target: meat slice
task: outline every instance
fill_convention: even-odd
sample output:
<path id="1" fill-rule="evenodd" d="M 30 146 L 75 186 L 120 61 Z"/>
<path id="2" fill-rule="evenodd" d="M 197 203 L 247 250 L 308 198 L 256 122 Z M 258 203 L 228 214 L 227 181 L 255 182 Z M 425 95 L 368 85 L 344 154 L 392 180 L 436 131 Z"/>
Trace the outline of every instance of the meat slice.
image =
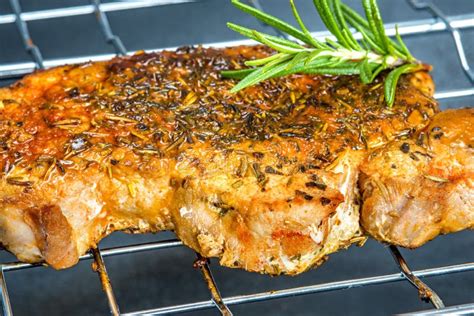
<path id="1" fill-rule="evenodd" d="M 286 168 L 277 169 L 278 159 L 271 151 L 272 144 L 268 144 L 264 154 L 268 157 L 257 162 L 248 162 L 248 176 L 236 178 L 234 173 L 247 158 L 237 152 L 226 155 L 213 154 L 212 172 L 200 177 L 183 177 L 181 183 L 177 181 L 174 202 L 171 208 L 172 219 L 177 234 L 183 242 L 208 257 L 220 257 L 223 265 L 233 267 L 242 267 L 250 271 L 264 271 L 271 274 L 295 274 L 322 263 L 326 255 L 357 241 L 361 241 L 359 225 L 359 208 L 356 184 L 361 152 L 348 151 L 340 154 L 339 160 L 327 169 L 313 169 L 295 172 Z M 295 152 L 288 157 L 299 157 Z"/>
<path id="2" fill-rule="evenodd" d="M 0 89 L 0 162 L 2 169 L 0 184 L 0 242 L 21 260 L 29 262 L 44 261 L 57 269 L 72 266 L 83 253 L 112 231 L 147 232 L 174 230 L 184 243 L 205 255 L 219 257 L 223 265 L 272 274 L 296 274 L 321 263 L 326 255 L 362 239 L 359 224 L 358 167 L 368 148 L 380 146 L 397 137 L 425 128 L 438 110 L 436 102 L 432 99 L 433 85 L 428 73 L 423 71 L 401 78 L 394 107 L 387 108 L 383 99 L 382 77 L 370 85 L 363 85 L 357 77 L 341 77 L 297 75 L 268 81 L 235 94 L 228 92 L 236 81 L 220 78 L 220 70 L 243 66 L 244 60 L 266 56 L 271 52 L 259 46 L 222 49 L 184 48 L 175 51 L 116 58 L 110 61 L 59 67 L 29 75 L 9 88 Z"/>
<path id="3" fill-rule="evenodd" d="M 416 248 L 439 235 L 458 231 L 474 227 L 474 108 L 469 109 L 449 110 L 437 114 L 431 124 L 412 139 L 398 140 L 379 150 L 373 151 L 361 167 L 361 188 L 363 199 L 361 219 L 362 226 L 370 235 L 381 241 L 410 248 Z"/>

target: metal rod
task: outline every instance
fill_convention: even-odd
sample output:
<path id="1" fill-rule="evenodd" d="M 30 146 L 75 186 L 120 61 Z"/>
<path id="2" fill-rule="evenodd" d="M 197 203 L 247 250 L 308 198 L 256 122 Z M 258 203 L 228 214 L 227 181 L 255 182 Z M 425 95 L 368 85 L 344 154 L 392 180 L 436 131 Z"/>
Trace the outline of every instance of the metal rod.
<path id="1" fill-rule="evenodd" d="M 434 95 L 435 99 L 440 100 L 446 99 L 463 97 L 474 96 L 474 87 L 472 88 L 463 89 L 457 90 L 452 90 L 436 92 Z"/>
<path id="2" fill-rule="evenodd" d="M 166 241 L 161 241 L 129 246 L 115 247 L 101 250 L 101 255 L 105 257 L 121 255 L 135 253 L 147 251 L 163 249 L 178 247 L 183 245 L 181 241 L 177 240 L 164 240 Z M 44 265 L 40 264 L 30 264 L 21 262 L 3 263 L 3 271 L 12 271 L 31 268 L 40 267 Z M 92 254 L 88 253 L 80 257 L 80 260 L 88 260 L 93 258 Z"/>
<path id="3" fill-rule="evenodd" d="M 411 35 L 437 32 L 446 30 L 446 25 L 434 18 L 430 19 L 399 23 L 399 31 L 401 35 Z M 35 64 L 30 62 L 17 63 L 0 65 L 0 79 L 7 78 L 18 77 L 32 72 L 35 68 Z M 112 54 L 104 54 L 100 55 L 91 55 L 80 57 L 54 59 L 45 61 L 44 64 L 46 68 L 67 64 L 79 63 L 91 61 L 98 61 L 107 60 L 115 56 Z M 464 28 L 470 28 L 474 27 L 474 13 L 465 15 L 453 16 L 450 20 L 452 25 L 458 25 L 457 29 Z M 238 41 L 227 41 L 203 44 L 204 47 L 223 47 L 243 45 L 251 45 L 256 43 L 251 40 L 240 40 Z M 395 34 L 395 24 L 386 24 L 386 33 L 391 36 Z M 311 33 L 318 38 L 324 38 L 330 36 L 330 32 L 325 31 Z M 173 50 L 177 47 L 170 47 L 166 48 L 158 48 L 145 51 L 147 52 L 155 52 L 165 50 Z M 360 38 L 360 34 L 355 34 L 355 38 Z M 135 53 L 132 51 L 127 54 Z"/>
<path id="4" fill-rule="evenodd" d="M 106 294 L 110 310 L 111 315 L 118 316 L 120 315 L 119 307 L 116 300 L 109 277 L 107 273 L 104 261 L 99 249 L 94 247 L 91 251 L 94 258 L 93 268 L 99 275 L 103 290 Z"/>
<path id="5" fill-rule="evenodd" d="M 82 6 L 77 6 L 54 9 L 42 10 L 21 13 L 21 16 L 24 21 L 30 21 L 50 19 L 92 14 L 95 11 L 93 5 L 86 5 Z M 106 12 L 123 11 L 133 9 L 138 9 L 158 6 L 178 4 L 189 3 L 195 2 L 196 0 L 139 0 L 135 1 L 129 1 L 105 3 L 100 5 L 102 11 Z M 0 24 L 7 24 L 14 23 L 16 18 L 14 14 L 7 14 L 5 15 L 0 15 Z"/>
<path id="6" fill-rule="evenodd" d="M 418 290 L 419 295 L 422 300 L 428 302 L 430 301 L 437 309 L 445 307 L 444 303 L 435 291 L 433 290 L 416 276 L 413 273 L 408 266 L 407 262 L 405 260 L 396 246 L 390 245 L 389 249 L 394 259 L 405 278 Z"/>
<path id="7" fill-rule="evenodd" d="M 0 280 L 1 296 L 3 312 L 3 316 L 9 316 L 13 315 L 8 292 L 7 287 L 6 281 L 3 269 L 3 265 L 0 269 Z"/>
<path id="8" fill-rule="evenodd" d="M 220 312 L 224 316 L 232 316 L 233 314 L 225 304 L 222 299 L 221 295 L 217 287 L 216 283 L 209 266 L 209 262 L 208 258 L 203 258 L 199 253 L 195 253 L 197 254 L 197 260 L 195 261 L 193 266 L 200 269 L 207 286 L 211 294 L 212 300 Z"/>
<path id="9" fill-rule="evenodd" d="M 466 304 L 447 307 L 439 309 L 427 310 L 415 312 L 413 312 L 405 314 L 398 314 L 401 315 L 445 315 L 443 316 L 450 315 L 455 316 L 462 315 L 473 315 L 474 313 L 474 303 L 470 303 L 472 304 Z"/>
<path id="10" fill-rule="evenodd" d="M 18 0 L 10 0 L 10 4 L 14 13 L 17 28 L 21 36 L 24 46 L 27 51 L 32 57 L 39 69 L 44 68 L 43 59 L 40 51 L 38 47 L 34 44 L 29 32 L 26 22 L 22 19 L 21 14 L 21 8 Z"/>
<path id="11" fill-rule="evenodd" d="M 461 36 L 460 32 L 457 28 L 453 26 L 447 16 L 443 13 L 441 9 L 432 2 L 429 2 L 417 0 L 409 0 L 410 4 L 416 9 L 421 10 L 426 10 L 430 12 L 433 16 L 438 18 L 446 25 L 446 29 L 450 32 L 453 38 L 456 48 L 459 60 L 464 71 L 469 80 L 474 83 L 474 71 L 471 69 L 467 60 Z"/>
<path id="12" fill-rule="evenodd" d="M 101 10 L 100 0 L 91 0 L 93 7 L 94 5 L 95 14 L 100 26 L 102 32 L 106 39 L 107 43 L 112 45 L 118 55 L 125 55 L 126 51 L 125 47 L 119 37 L 113 34 L 111 27 L 105 12 Z"/>
<path id="13" fill-rule="evenodd" d="M 281 290 L 264 292 L 252 294 L 235 296 L 223 298 L 223 302 L 228 306 L 269 300 L 324 292 L 354 288 L 372 285 L 391 283 L 405 280 L 404 274 L 400 273 L 391 274 L 365 278 L 347 280 L 307 286 L 292 288 Z M 197 302 L 146 310 L 126 313 L 121 315 L 133 316 L 131 315 L 161 315 L 171 313 L 185 312 L 201 310 L 213 308 L 215 303 L 211 300 Z M 437 276 L 469 271 L 474 271 L 474 262 L 463 264 L 443 267 L 413 271 L 414 275 L 420 278 Z"/>

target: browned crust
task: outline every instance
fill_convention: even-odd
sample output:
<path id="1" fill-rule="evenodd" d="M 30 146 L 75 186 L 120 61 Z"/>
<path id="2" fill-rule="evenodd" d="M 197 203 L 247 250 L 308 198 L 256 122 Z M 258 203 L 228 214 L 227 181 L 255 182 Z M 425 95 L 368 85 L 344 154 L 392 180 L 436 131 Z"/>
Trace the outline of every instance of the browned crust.
<path id="1" fill-rule="evenodd" d="M 474 109 L 449 110 L 436 115 L 430 126 L 412 139 L 395 141 L 384 148 L 371 153 L 361 168 L 360 182 L 363 204 L 361 215 L 361 224 L 368 234 L 381 241 L 409 248 L 417 248 L 440 234 L 445 234 L 474 227 Z"/>

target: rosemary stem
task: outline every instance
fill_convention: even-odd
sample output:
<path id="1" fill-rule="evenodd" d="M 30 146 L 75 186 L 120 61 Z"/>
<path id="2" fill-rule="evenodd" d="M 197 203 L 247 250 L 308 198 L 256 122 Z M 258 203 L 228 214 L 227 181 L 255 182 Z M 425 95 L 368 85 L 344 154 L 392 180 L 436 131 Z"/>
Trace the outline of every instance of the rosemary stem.
<path id="1" fill-rule="evenodd" d="M 370 84 L 383 70 L 390 70 L 385 81 L 385 99 L 388 106 L 392 106 L 395 100 L 397 83 L 401 75 L 419 70 L 419 62 L 412 56 L 402 40 L 397 29 L 395 41 L 389 38 L 386 34 L 380 12 L 375 0 L 362 0 L 366 19 L 344 4 L 339 0 L 312 0 L 321 18 L 333 37 L 322 40 L 313 37 L 303 22 L 300 15 L 297 11 L 294 0 L 290 0 L 291 10 L 301 30 L 273 16 L 242 3 L 238 0 L 232 0 L 232 4 L 239 9 L 276 28 L 295 40 L 283 39 L 231 23 L 227 23 L 231 29 L 241 34 L 257 41 L 277 51 L 274 55 L 256 60 L 247 61 L 245 65 L 253 67 L 246 72 L 240 71 L 227 71 L 222 74 L 227 77 L 243 79 L 230 92 L 235 92 L 268 79 L 298 73 L 336 75 L 359 75 L 361 80 L 365 84 Z M 349 25 L 362 34 L 362 38 L 360 42 L 356 40 Z"/>

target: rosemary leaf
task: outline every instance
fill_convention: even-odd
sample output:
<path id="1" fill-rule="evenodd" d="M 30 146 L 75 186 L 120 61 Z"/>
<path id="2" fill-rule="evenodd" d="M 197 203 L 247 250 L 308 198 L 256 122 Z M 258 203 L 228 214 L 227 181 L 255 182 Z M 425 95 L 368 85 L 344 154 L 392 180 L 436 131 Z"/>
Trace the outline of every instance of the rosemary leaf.
<path id="1" fill-rule="evenodd" d="M 381 72 L 386 69 L 386 65 L 385 64 L 381 64 L 383 65 L 380 65 L 376 68 L 375 69 L 372 74 L 370 81 L 371 82 L 373 82 L 377 75 Z"/>
<path id="2" fill-rule="evenodd" d="M 275 42 L 267 38 L 257 31 L 254 30 L 253 33 L 257 41 L 258 41 L 282 53 L 291 54 L 300 53 L 298 52 L 304 51 L 305 47 L 297 48 Z"/>
<path id="3" fill-rule="evenodd" d="M 277 76 L 284 76 L 297 73 L 314 74 L 339 75 L 356 75 L 360 73 L 360 71 L 357 64 L 351 63 L 344 63 L 336 66 L 330 65 L 332 66 L 322 65 L 314 65 L 309 67 L 307 66 L 297 65 L 290 69 L 286 69 L 281 71 L 282 72 L 277 73 Z"/>
<path id="4" fill-rule="evenodd" d="M 344 4 L 341 4 L 341 8 L 345 15 L 346 19 L 350 18 L 367 31 L 370 30 L 370 27 L 367 21 L 362 18 L 357 12 L 351 9 L 351 8 Z"/>
<path id="5" fill-rule="evenodd" d="M 272 77 L 277 73 L 284 70 L 288 66 L 283 62 L 289 58 L 288 57 L 284 57 L 273 61 L 264 66 L 265 67 L 258 68 L 243 79 L 235 86 L 230 90 L 231 94 L 237 92 L 247 87 L 255 84 Z"/>
<path id="6" fill-rule="evenodd" d="M 303 52 L 301 52 L 296 55 L 295 56 L 288 64 L 287 69 L 291 69 L 292 68 L 298 64 L 303 60 L 307 59 L 309 52 L 305 51 Z"/>
<path id="7" fill-rule="evenodd" d="M 297 22 L 305 35 L 306 39 L 308 40 L 305 42 L 317 48 L 325 48 L 325 45 L 314 39 L 309 31 L 306 27 L 299 14 L 294 3 L 294 0 L 290 0 L 290 4 L 292 9 L 293 14 Z"/>
<path id="8" fill-rule="evenodd" d="M 390 72 L 385 79 L 384 92 L 386 101 L 389 107 L 393 105 L 395 98 L 396 89 L 400 76 L 403 74 L 412 72 L 416 70 L 421 66 L 417 65 L 411 64 L 407 64 L 395 69 Z"/>
<path id="9" fill-rule="evenodd" d="M 341 4 L 342 10 L 344 12 L 346 19 L 349 23 L 352 26 L 358 31 L 365 37 L 369 37 L 372 42 L 375 42 L 375 39 L 370 35 L 370 27 L 367 22 L 367 21 L 363 19 L 360 15 L 345 4 Z M 394 48 L 397 53 L 403 53 L 402 47 L 397 43 L 393 42 L 390 38 L 387 38 Z M 383 48 L 382 50 L 379 45 L 377 48 L 379 52 L 383 52 Z"/>
<path id="10" fill-rule="evenodd" d="M 361 48 L 359 44 L 355 39 L 349 29 L 343 14 L 342 11 L 341 4 L 340 0 L 332 0 L 336 18 L 341 28 L 341 32 L 342 34 L 350 45 L 352 49 L 356 50 L 360 50 Z"/>
<path id="11" fill-rule="evenodd" d="M 246 66 L 260 66 L 268 63 L 274 60 L 282 57 L 288 54 L 280 53 L 276 53 L 278 54 L 271 55 L 271 56 L 259 59 L 247 61 L 245 63 Z"/>
<path id="12" fill-rule="evenodd" d="M 383 48 L 377 44 L 375 39 L 366 32 L 368 32 L 366 28 L 355 19 L 349 16 L 346 16 L 346 19 L 350 25 L 354 27 L 356 30 L 360 32 L 366 42 L 369 44 L 370 48 L 374 49 L 377 53 L 383 54 Z"/>
<path id="13" fill-rule="evenodd" d="M 230 29 L 235 31 L 241 34 L 242 35 L 254 40 L 258 40 L 257 39 L 254 34 L 254 30 L 229 22 L 227 25 Z M 285 39 L 270 35 L 262 33 L 260 33 L 260 35 L 274 42 L 282 45 L 286 45 L 290 47 L 297 48 L 303 48 L 302 46 L 297 43 Z"/>
<path id="14" fill-rule="evenodd" d="M 242 79 L 244 78 L 255 70 L 256 69 L 250 68 L 246 69 L 232 70 L 225 70 L 220 72 L 221 76 L 226 78 L 233 79 Z"/>
<path id="15" fill-rule="evenodd" d="M 384 50 L 385 53 L 389 54 L 393 53 L 393 48 L 385 33 L 385 29 L 383 23 L 380 13 L 376 4 L 376 0 L 363 0 L 363 4 L 367 19 L 370 27 L 377 40 Z"/>
<path id="16" fill-rule="evenodd" d="M 414 60 L 413 56 L 412 56 L 407 47 L 403 41 L 401 37 L 398 29 L 398 25 L 395 25 L 396 34 L 396 38 L 401 48 L 401 49 L 409 61 L 410 61 Z"/>
<path id="17" fill-rule="evenodd" d="M 309 68 L 302 71 L 300 72 L 307 74 L 315 74 L 336 75 L 355 75 L 360 74 L 360 71 L 356 64 L 355 66 L 338 67 L 322 68 Z"/>
<path id="18" fill-rule="evenodd" d="M 327 0 L 312 0 L 319 13 L 323 22 L 331 33 L 336 37 L 338 41 L 343 47 L 348 48 L 350 47 L 350 45 L 340 31 L 340 27 L 337 22 L 331 10 Z"/>
<path id="19" fill-rule="evenodd" d="M 326 42 L 332 46 L 332 47 L 337 49 L 341 49 L 345 48 L 344 46 L 337 42 L 336 42 L 329 38 L 326 38 Z"/>
<path id="20" fill-rule="evenodd" d="M 359 65 L 360 75 L 361 81 L 365 84 L 367 84 L 371 82 L 372 80 L 372 69 L 367 58 Z"/>
<path id="21" fill-rule="evenodd" d="M 328 58 L 321 58 L 315 59 L 311 61 L 307 64 L 304 65 L 309 68 L 320 67 L 328 67 L 334 64 L 334 62 L 332 58 L 330 57 L 326 57 Z"/>
<path id="22" fill-rule="evenodd" d="M 311 64 L 310 63 L 314 60 L 315 60 L 320 57 L 320 55 L 326 51 L 326 50 L 321 49 L 317 49 L 309 53 L 308 57 L 305 63 L 305 65 Z"/>
<path id="23" fill-rule="evenodd" d="M 263 12 L 251 6 L 242 3 L 238 0 L 232 0 L 231 3 L 236 7 L 242 11 L 248 13 L 263 22 L 282 31 L 283 32 L 292 36 L 306 43 L 306 38 L 305 34 L 301 31 L 289 24 L 277 18 Z M 311 43 L 307 43 L 307 44 L 311 45 Z"/>
<path id="24" fill-rule="evenodd" d="M 356 50 L 360 50 L 361 48 L 360 44 L 353 38 L 351 33 L 350 33 L 349 29 L 345 28 L 341 31 L 343 35 L 344 36 L 345 36 L 350 45 L 352 49 Z"/>

